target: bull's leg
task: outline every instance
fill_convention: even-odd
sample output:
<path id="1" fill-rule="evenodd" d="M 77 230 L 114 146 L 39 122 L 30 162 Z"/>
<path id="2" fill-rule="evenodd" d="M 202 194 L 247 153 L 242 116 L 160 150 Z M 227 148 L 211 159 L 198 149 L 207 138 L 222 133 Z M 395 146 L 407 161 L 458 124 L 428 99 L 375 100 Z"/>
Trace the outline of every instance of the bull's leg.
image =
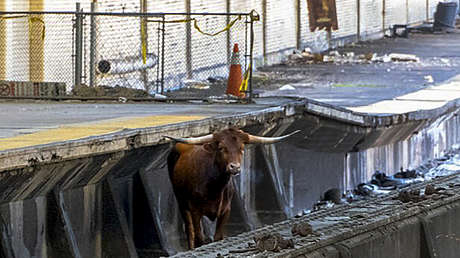
<path id="1" fill-rule="evenodd" d="M 193 213 L 192 216 L 193 223 L 194 227 L 195 243 L 195 247 L 198 247 L 204 244 L 205 243 L 204 238 L 204 237 L 201 226 L 201 221 L 202 215 L 198 213 Z"/>
<path id="2" fill-rule="evenodd" d="M 217 218 L 215 235 L 214 236 L 214 241 L 218 241 L 223 239 L 224 235 L 224 226 L 227 222 L 230 215 L 231 208 L 228 208 Z"/>
<path id="3" fill-rule="evenodd" d="M 195 239 L 194 226 L 191 212 L 187 210 L 186 209 L 183 213 L 183 216 L 185 223 L 189 249 L 194 249 L 195 247 Z"/>

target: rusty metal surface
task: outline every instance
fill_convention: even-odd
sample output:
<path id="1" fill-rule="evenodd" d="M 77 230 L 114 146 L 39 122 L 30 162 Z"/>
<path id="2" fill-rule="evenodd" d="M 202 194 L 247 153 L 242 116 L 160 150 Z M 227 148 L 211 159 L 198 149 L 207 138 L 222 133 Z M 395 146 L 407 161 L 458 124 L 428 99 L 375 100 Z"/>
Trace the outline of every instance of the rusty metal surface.
<path id="1" fill-rule="evenodd" d="M 436 179 L 432 181 L 412 185 L 409 189 L 424 189 L 429 183 L 447 189 L 444 194 L 431 195 L 423 201 L 403 203 L 396 199 L 398 192 L 393 192 L 388 195 L 382 195 L 375 198 L 342 205 L 331 209 L 323 210 L 300 217 L 287 220 L 249 232 L 201 247 L 193 251 L 179 253 L 173 257 L 294 257 L 311 253 L 349 238 L 372 231 L 390 224 L 424 214 L 437 208 L 460 202 L 460 171 L 452 175 Z M 248 248 L 248 244 L 252 242 L 258 235 L 280 233 L 283 237 L 294 240 L 294 248 L 283 249 L 276 252 L 266 251 L 262 252 Z M 311 225 L 315 233 L 305 236 L 293 235 L 291 231 L 294 224 L 307 223 Z"/>

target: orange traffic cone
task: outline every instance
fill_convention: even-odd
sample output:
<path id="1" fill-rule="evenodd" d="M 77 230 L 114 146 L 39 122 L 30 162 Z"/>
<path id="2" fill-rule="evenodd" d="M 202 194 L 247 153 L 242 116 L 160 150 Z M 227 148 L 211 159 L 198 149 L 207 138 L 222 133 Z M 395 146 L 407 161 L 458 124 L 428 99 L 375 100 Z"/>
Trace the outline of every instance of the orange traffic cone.
<path id="1" fill-rule="evenodd" d="M 234 45 L 229 74 L 227 85 L 227 87 L 226 94 L 230 94 L 239 97 L 241 97 L 240 91 L 240 87 L 242 83 L 242 72 L 241 65 L 239 59 L 239 52 L 238 45 L 236 42 Z"/>

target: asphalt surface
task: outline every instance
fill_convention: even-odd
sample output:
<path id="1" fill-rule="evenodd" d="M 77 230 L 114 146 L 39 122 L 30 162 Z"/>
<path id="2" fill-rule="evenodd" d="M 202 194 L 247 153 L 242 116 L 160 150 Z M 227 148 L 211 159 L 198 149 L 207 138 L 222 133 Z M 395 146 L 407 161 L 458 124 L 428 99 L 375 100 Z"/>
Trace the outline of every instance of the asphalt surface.
<path id="1" fill-rule="evenodd" d="M 263 96 L 303 96 L 327 103 L 346 107 L 367 105 L 384 100 L 390 100 L 402 95 L 422 89 L 427 87 L 444 83 L 460 73 L 460 33 L 457 31 L 453 33 L 431 34 L 411 33 L 408 38 L 386 38 L 374 41 L 357 43 L 352 46 L 336 49 L 340 54 L 351 53 L 355 55 L 374 53 L 380 56 L 393 53 L 408 54 L 416 55 L 420 60 L 419 62 L 395 62 L 379 63 L 375 62 L 361 64 L 351 63 L 343 64 L 339 63 L 291 64 L 281 64 L 259 69 L 259 78 L 256 82 L 255 89 Z M 287 84 L 293 86 L 296 90 L 279 90 L 279 88 Z M 429 76 L 433 77 L 433 82 L 429 82 L 424 76 Z"/>

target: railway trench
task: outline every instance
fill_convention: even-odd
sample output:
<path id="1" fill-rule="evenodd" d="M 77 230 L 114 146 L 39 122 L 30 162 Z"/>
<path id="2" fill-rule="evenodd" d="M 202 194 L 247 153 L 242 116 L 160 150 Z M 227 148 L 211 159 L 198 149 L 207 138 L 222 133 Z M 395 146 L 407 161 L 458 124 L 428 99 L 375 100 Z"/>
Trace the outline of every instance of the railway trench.
<path id="1" fill-rule="evenodd" d="M 441 157 L 460 143 L 458 104 L 455 100 L 437 109 L 398 114 L 376 115 L 361 113 L 309 100 L 300 100 L 279 106 L 241 114 L 142 129 L 136 129 L 79 140 L 0 152 L 0 257 L 156 257 L 176 254 L 180 257 L 216 257 L 220 255 L 235 256 L 230 250 L 246 247 L 256 233 L 277 231 L 289 235 L 290 224 L 300 221 L 309 221 L 321 235 L 296 239 L 295 247 L 278 253 L 247 253 L 240 256 L 261 255 L 285 257 L 319 257 L 324 254 L 328 257 L 402 257 L 412 250 L 418 250 L 412 257 L 431 257 L 429 250 L 422 249 L 429 243 L 444 257 L 454 257 L 460 251 L 455 238 L 459 235 L 457 175 L 435 180 L 455 194 L 445 197 L 427 200 L 419 204 L 402 204 L 392 200 L 394 194 L 368 201 L 362 201 L 350 206 L 345 205 L 295 218 L 296 214 L 310 208 L 328 188 L 351 190 L 360 183 L 369 181 L 375 171 L 380 170 L 390 175 L 398 171 L 400 167 L 414 169 L 431 160 Z M 227 127 L 230 123 L 252 134 L 261 135 L 278 135 L 295 130 L 303 131 L 282 144 L 262 146 L 248 146 L 245 152 L 242 173 L 234 178 L 238 192 L 233 201 L 231 219 L 227 226 L 230 237 L 225 240 L 201 247 L 192 252 L 178 253 L 185 250 L 186 241 L 177 205 L 169 181 L 165 159 L 172 144 L 161 136 L 198 136 Z M 209 221 L 205 221 L 207 234 L 212 233 Z"/>

